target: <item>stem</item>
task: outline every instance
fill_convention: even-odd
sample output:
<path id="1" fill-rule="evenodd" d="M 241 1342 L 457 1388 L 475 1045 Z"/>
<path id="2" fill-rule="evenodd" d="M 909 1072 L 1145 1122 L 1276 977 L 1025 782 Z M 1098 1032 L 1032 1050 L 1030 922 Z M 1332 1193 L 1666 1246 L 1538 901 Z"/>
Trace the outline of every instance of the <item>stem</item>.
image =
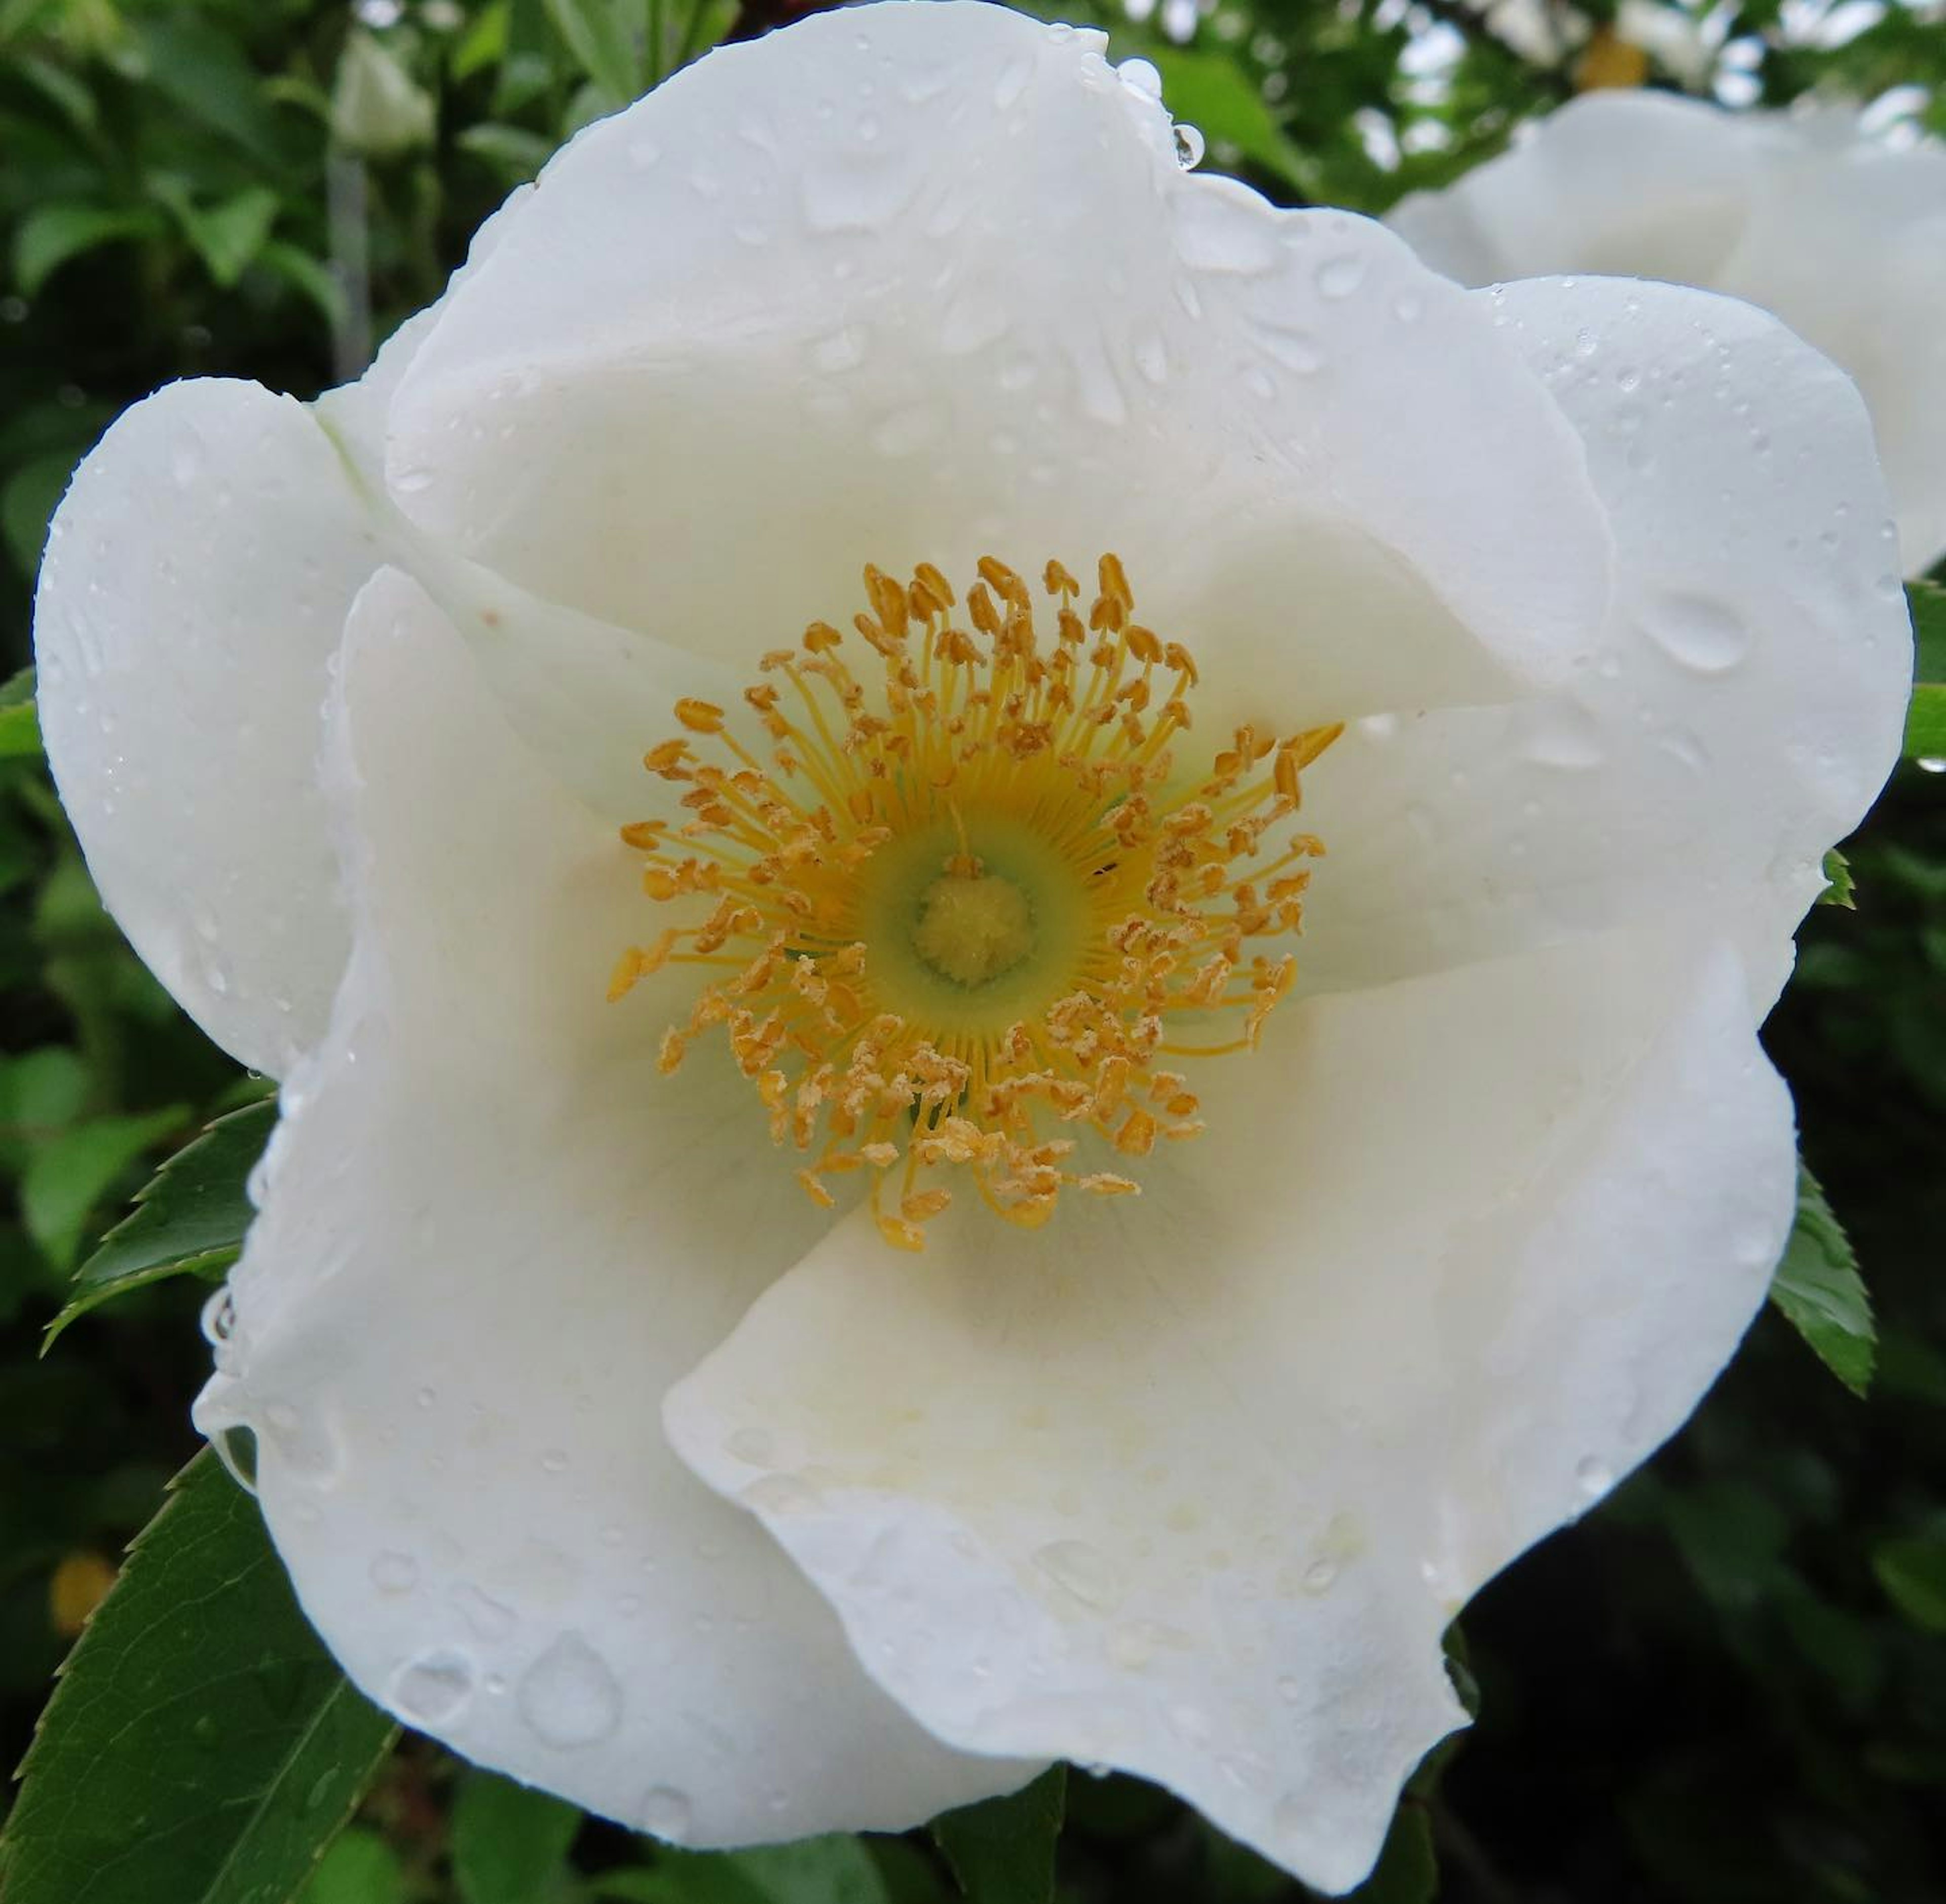
<path id="1" fill-rule="evenodd" d="M 363 159 L 333 144 L 326 154 L 327 211 L 332 270 L 341 293 L 338 314 L 333 324 L 332 351 L 335 372 L 340 383 L 354 382 L 367 368 L 372 351 L 366 171 Z"/>

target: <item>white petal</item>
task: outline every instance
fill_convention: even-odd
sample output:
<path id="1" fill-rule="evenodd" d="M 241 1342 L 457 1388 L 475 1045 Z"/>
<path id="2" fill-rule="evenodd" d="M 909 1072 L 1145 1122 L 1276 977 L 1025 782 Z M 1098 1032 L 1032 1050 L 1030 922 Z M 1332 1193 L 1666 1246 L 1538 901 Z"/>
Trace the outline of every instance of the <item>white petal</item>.
<path id="1" fill-rule="evenodd" d="M 330 444 L 302 406 L 249 383 L 210 380 L 173 385 L 124 415 L 83 464 L 53 522 L 35 607 L 40 712 L 51 767 L 104 901 L 143 959 L 209 1035 L 244 1064 L 280 1075 L 322 1031 L 348 943 L 325 811 L 314 780 L 328 666 L 351 601 L 378 558 Z"/>
<path id="2" fill-rule="evenodd" d="M 1750 225 L 1713 286 L 1771 309 L 1854 377 L 1872 414 L 1883 465 L 1895 504 L 1904 572 L 1920 574 L 1946 553 L 1946 152 L 1933 147 L 1901 153 L 1856 141 L 1833 153 L 1805 153 L 1801 162 L 1765 174 Z"/>
<path id="3" fill-rule="evenodd" d="M 1490 327 L 1378 227 L 1337 215 L 1280 213 L 1234 182 L 1182 172 L 1162 108 L 1102 62 L 1100 36 L 1047 28 L 1002 8 L 947 4 L 850 8 L 703 60 L 641 104 L 582 134 L 508 216 L 405 374 L 390 419 L 390 477 L 402 502 L 429 527 L 551 600 L 740 661 L 795 635 L 813 616 L 848 623 L 862 563 L 939 562 L 958 580 L 989 550 L 1028 570 L 1057 554 L 1080 573 L 1105 549 L 1123 556 L 1144 609 L 1182 638 L 1260 648 L 1266 627 L 1302 626 L 1308 672 L 1335 711 L 1397 701 L 1409 682 L 1425 699 L 1472 698 L 1561 666 L 1603 599 L 1608 552 L 1573 438 Z M 1380 604 L 1385 643 L 1339 608 L 1351 598 Z M 1245 570 L 1226 595 L 1209 580 Z"/>
<path id="4" fill-rule="evenodd" d="M 1747 1325 L 1792 1217 L 1794 1170 L 1790 1104 L 1752 1037 L 1734 960 L 1629 935 L 1289 1009 L 1256 1059 L 1206 1065 L 1211 1130 L 1139 1199 L 1059 1213 L 1043 1232 L 1010 1235 L 979 1210 L 947 1212 L 920 1259 L 891 1252 L 855 1216 L 758 1302 L 734 1336 L 672 1392 L 665 1415 L 678 1448 L 714 1486 L 754 1509 L 837 1606 L 866 1668 L 941 1736 L 978 1749 L 1061 1754 L 1157 1778 L 1311 1884 L 1348 1888 L 1376 1856 L 1401 1779 L 1461 1714 L 1441 1670 L 1440 1633 L 1459 1602 L 1524 1546 L 1583 1508 L 1683 1419 Z"/>
<path id="5" fill-rule="evenodd" d="M 254 1430 L 264 1510 L 308 1615 L 362 1690 L 465 1754 L 636 1826 L 694 1843 L 754 1842 L 841 1828 L 898 1827 L 1018 1782 L 1035 1768 L 950 1752 L 922 1732 L 857 1671 L 832 1617 L 750 1518 L 712 1496 L 666 1449 L 656 1415 L 662 1392 L 822 1226 L 771 1154 L 753 1093 L 726 1065 L 659 1077 L 654 1055 L 669 1000 L 604 1001 L 607 969 L 644 923 L 633 855 L 526 757 L 477 681 L 457 637 L 415 584 L 388 570 L 359 598 L 348 634 L 336 785 L 361 852 L 348 861 L 355 949 L 325 1043 L 286 1087 L 284 1111 L 199 1425 Z"/>
<path id="6" fill-rule="evenodd" d="M 1509 709 L 1448 711 L 1352 730 L 1305 777 L 1306 819 L 1329 845 L 1309 901 L 1302 966 L 1308 984 L 1355 985 L 1550 940 L 1568 932 L 1694 913 L 1741 938 L 1759 1016 L 1789 971 L 1789 935 L 1822 886 L 1821 855 L 1858 822 L 1898 757 L 1911 646 L 1884 490 L 1858 396 L 1843 376 L 1759 311 L 1695 291 L 1612 280 L 1524 283 L 1486 295 L 1580 432 L 1618 544 L 1617 589 L 1598 659 L 1568 694 Z"/>
<path id="7" fill-rule="evenodd" d="M 1603 91 L 1577 100 L 1544 120 L 1532 138 L 1442 192 L 1410 196 L 1388 218 L 1429 264 L 1470 285 L 1561 272 L 1611 273 L 1694 283 L 1756 301 L 1831 357 L 1858 382 L 1871 410 L 1897 509 L 1905 573 L 1921 573 L 1946 551 L 1946 329 L 1938 315 L 1946 297 L 1946 153 L 1932 147 L 1897 151 L 1861 134 L 1855 113 L 1734 113 L 1663 94 Z"/>
<path id="8" fill-rule="evenodd" d="M 1546 118 L 1530 138 L 1441 191 L 1408 194 L 1385 220 L 1433 267 L 1471 286 L 1556 273 L 1617 274 L 1707 285 L 1735 247 L 1748 212 L 1759 156 L 1749 115 L 1734 115 L 1665 92 L 1603 90 L 1583 95 Z"/>

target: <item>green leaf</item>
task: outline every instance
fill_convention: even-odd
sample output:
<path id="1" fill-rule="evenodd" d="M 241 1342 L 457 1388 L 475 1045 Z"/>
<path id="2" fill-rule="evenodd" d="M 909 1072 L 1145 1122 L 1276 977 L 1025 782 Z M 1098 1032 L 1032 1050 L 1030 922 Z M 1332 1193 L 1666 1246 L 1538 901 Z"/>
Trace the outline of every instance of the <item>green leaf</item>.
<path id="1" fill-rule="evenodd" d="M 860 1841 L 849 1834 L 837 1834 L 727 1854 L 722 1862 L 752 1887 L 766 1904 L 887 1904 L 885 1887 L 878 1867 Z"/>
<path id="2" fill-rule="evenodd" d="M 195 120 L 231 140 L 261 164 L 275 168 L 281 158 L 276 115 L 237 36 L 181 8 L 133 23 L 150 85 Z"/>
<path id="3" fill-rule="evenodd" d="M 36 672 L 31 666 L 17 672 L 0 688 L 0 759 L 33 756 L 42 752 L 42 741 L 35 700 Z"/>
<path id="4" fill-rule="evenodd" d="M 1770 1298 L 1827 1368 L 1855 1393 L 1864 1396 L 1872 1377 L 1876 1336 L 1870 1301 L 1849 1241 L 1815 1179 L 1800 1162 L 1797 1218 L 1771 1287 Z"/>
<path id="5" fill-rule="evenodd" d="M 888 1904 L 887 1888 L 876 1862 L 858 1838 L 841 1834 L 729 1853 L 697 1853 L 656 1847 L 653 1867 L 604 1872 L 592 1886 L 595 1896 L 622 1904 Z"/>
<path id="6" fill-rule="evenodd" d="M 1018 1792 L 947 1813 L 934 1820 L 931 1828 L 964 1895 L 975 1904 L 1051 1904 L 1054 1895 L 1055 1853 L 1066 1811 L 1067 1767 L 1058 1763 Z"/>
<path id="7" fill-rule="evenodd" d="M 470 1770 L 460 1785 L 453 1813 L 452 1847 L 455 1880 L 463 1904 L 529 1904 L 549 1894 L 548 1887 L 564 1870 L 567 1852 L 581 1825 L 578 1808 L 496 1774 Z"/>
<path id="8" fill-rule="evenodd" d="M 1165 99 L 1175 119 L 1197 128 L 1211 144 L 1226 144 L 1253 163 L 1302 190 L 1315 184 L 1314 168 L 1283 131 L 1259 87 L 1234 60 L 1221 52 L 1157 45 L 1141 49 L 1163 77 Z"/>
<path id="9" fill-rule="evenodd" d="M 137 1159 L 181 1122 L 185 1111 L 179 1105 L 144 1115 L 115 1115 L 91 1118 L 36 1146 L 20 1180 L 20 1201 L 25 1226 L 47 1257 L 59 1269 L 70 1267 L 78 1253 L 85 1226 L 95 1206 Z"/>
<path id="10" fill-rule="evenodd" d="M 1929 582 L 1914 582 L 1906 585 L 1915 638 L 1915 685 L 1906 721 L 1903 750 L 1907 759 L 1946 757 L 1946 588 Z"/>
<path id="11" fill-rule="evenodd" d="M 183 1273 L 214 1275 L 235 1261 L 253 1213 L 244 1188 L 250 1170 L 264 1148 L 277 1118 L 276 1102 L 270 1098 L 221 1117 L 166 1163 L 137 1197 L 135 1210 L 110 1233 L 76 1274 L 75 1293 L 47 1331 L 50 1343 L 77 1317 L 128 1290 Z"/>
<path id="12" fill-rule="evenodd" d="M 1855 884 L 1847 858 L 1835 846 L 1824 855 L 1822 869 L 1827 883 L 1815 903 L 1856 910 Z"/>
<path id="13" fill-rule="evenodd" d="M 354 1828 L 343 1833 L 332 1844 L 301 1896 L 301 1904 L 407 1904 L 409 1890 L 406 1875 L 397 1855 L 375 1832 Z"/>
<path id="14" fill-rule="evenodd" d="M 632 44 L 612 0 L 543 0 L 547 15 L 582 68 L 618 104 L 632 100 L 644 91 L 645 82 L 639 49 Z"/>
<path id="15" fill-rule="evenodd" d="M 122 240 L 151 235 L 157 228 L 154 215 L 140 208 L 116 208 L 75 202 L 63 202 L 40 206 L 23 220 L 14 233 L 11 267 L 16 286 L 23 297 L 33 298 L 54 272 L 66 262 L 101 246 Z"/>
<path id="16" fill-rule="evenodd" d="M 554 144 L 533 133 L 515 125 L 488 122 L 471 125 L 456 135 L 456 146 L 485 162 L 500 180 L 509 185 L 526 182 L 536 175 L 554 152 Z"/>
<path id="17" fill-rule="evenodd" d="M 266 187 L 251 186 L 213 205 L 200 206 L 193 202 L 188 187 L 178 179 L 157 181 L 156 193 L 176 215 L 186 235 L 215 284 L 224 289 L 233 288 L 264 248 L 280 209 L 277 193 Z"/>
<path id="18" fill-rule="evenodd" d="M 1348 1895 L 1343 1904 L 1429 1904 L 1438 1891 L 1438 1874 L 1429 1811 L 1422 1804 L 1408 1799 L 1400 1805 L 1375 1868 L 1364 1884 Z"/>
<path id="19" fill-rule="evenodd" d="M 1946 585 L 1923 580 L 1907 583 L 1905 589 L 1914 626 L 1915 644 L 1915 681 L 1935 685 L 1946 683 Z"/>
<path id="20" fill-rule="evenodd" d="M 1913 1624 L 1930 1634 L 1946 1634 L 1946 1534 L 1934 1532 L 1905 1536 L 1881 1542 L 1870 1555 L 1873 1569 L 1885 1592 Z"/>
<path id="21" fill-rule="evenodd" d="M 20 1797 L 0 1844 L 0 1894 L 14 1904 L 277 1904 L 295 1894 L 375 1773 L 397 1733 L 392 1722 L 352 1690 L 303 1619 L 255 1503 L 205 1451 L 182 1473 L 70 1658 L 23 1766 Z"/>

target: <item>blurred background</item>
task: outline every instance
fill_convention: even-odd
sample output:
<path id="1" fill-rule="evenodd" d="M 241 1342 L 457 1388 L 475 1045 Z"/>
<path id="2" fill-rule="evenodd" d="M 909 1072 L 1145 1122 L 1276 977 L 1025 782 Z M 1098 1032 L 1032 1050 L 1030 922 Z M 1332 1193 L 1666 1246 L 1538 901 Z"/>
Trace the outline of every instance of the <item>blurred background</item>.
<path id="1" fill-rule="evenodd" d="M 1946 1896 L 1946 777 L 1904 767 L 1851 852 L 1858 910 L 1818 907 L 1802 930 L 1799 975 L 1765 1034 L 1798 1099 L 1805 1154 L 1853 1239 L 1880 1315 L 1879 1370 L 1868 1400 L 1849 1393 L 1772 1312 L 1685 1435 L 1586 1522 L 1552 1538 L 1476 1601 L 1463 1621 L 1479 1723 L 1410 1797 L 1370 1898 L 1390 1904 L 1614 1904 L 1644 1899 L 1707 1904 L 1936 1904 Z M 438 294 L 479 221 L 568 135 L 727 36 L 748 37 L 793 17 L 794 0 L 0 0 L 0 679 L 27 663 L 31 585 L 48 516 L 76 461 L 122 406 L 180 376 L 239 376 L 305 397 L 357 372 L 394 323 Z M 0 1760 L 17 1763 L 65 1649 L 194 1442 L 187 1409 L 206 1364 L 193 1278 L 139 1292 L 84 1317 L 42 1354 L 70 1275 L 160 1161 L 216 1114 L 264 1095 L 183 1020 L 101 913 L 31 738 L 0 738 Z M 1946 8 L 1870 0 L 1728 0 L 1692 8 L 1644 0 L 1136 0 L 1048 11 L 1109 28 L 1115 55 L 1154 60 L 1172 108 L 1208 138 L 1207 165 L 1237 172 L 1277 200 L 1377 211 L 1499 150 L 1521 123 L 1592 84 L 1654 85 L 1750 107 L 1823 91 L 1864 103 L 1888 139 L 1946 134 Z M 950 1894 L 928 1845 L 877 1839 L 839 1882 L 672 1858 L 406 1741 L 313 1881 L 308 1904 L 520 1904 L 615 1897 L 727 1904 L 928 1904 Z M 1299 1888 L 1148 1786 L 1075 1776 L 1058 1869 L 1073 1899 L 1296 1898 Z M 468 1842 L 521 1847 L 483 1881 Z"/>

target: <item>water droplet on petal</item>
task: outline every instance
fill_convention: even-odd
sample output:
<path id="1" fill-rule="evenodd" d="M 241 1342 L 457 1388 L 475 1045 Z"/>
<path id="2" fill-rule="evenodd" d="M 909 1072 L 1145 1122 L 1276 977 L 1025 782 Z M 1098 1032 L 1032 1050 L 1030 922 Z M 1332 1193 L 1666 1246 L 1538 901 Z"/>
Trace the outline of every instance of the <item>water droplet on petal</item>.
<path id="1" fill-rule="evenodd" d="M 1568 700 L 1532 703 L 1516 717 L 1520 750 L 1525 759 L 1545 766 L 1570 770 L 1588 769 L 1601 765 L 1607 753 L 1599 722 L 1589 709 Z"/>
<path id="2" fill-rule="evenodd" d="M 1008 63 L 996 82 L 993 97 L 994 107 L 1002 113 L 1010 109 L 1021 97 L 1033 76 L 1033 61 L 1021 57 Z"/>
<path id="3" fill-rule="evenodd" d="M 593 1745 L 611 1736 L 619 1724 L 622 1705 L 622 1690 L 607 1664 L 578 1634 L 564 1634 L 527 1671 L 517 1688 L 517 1706 L 524 1720 L 545 1744 L 569 1749 Z"/>
<path id="4" fill-rule="evenodd" d="M 1049 1578 L 1087 1606 L 1106 1610 L 1120 1600 L 1120 1590 L 1110 1562 L 1098 1550 L 1080 1541 L 1065 1540 L 1049 1543 L 1036 1550 L 1032 1556 L 1035 1565 Z"/>
<path id="5" fill-rule="evenodd" d="M 471 1583 L 462 1582 L 453 1589 L 450 1598 L 472 1631 L 482 1640 L 491 1642 L 504 1638 L 517 1622 L 514 1612 Z"/>
<path id="6" fill-rule="evenodd" d="M 1328 1591 L 1338 1579 L 1339 1568 L 1336 1561 L 1328 1558 L 1316 1560 L 1305 1569 L 1301 1579 L 1305 1591 L 1313 1595 L 1320 1595 Z"/>
<path id="7" fill-rule="evenodd" d="M 686 1841 L 692 1825 L 692 1805 L 686 1794 L 672 1787 L 659 1785 L 652 1788 L 644 1798 L 640 1811 L 641 1828 L 649 1834 L 670 1843 L 681 1844 Z"/>
<path id="8" fill-rule="evenodd" d="M 462 1709 L 472 1695 L 474 1677 L 473 1662 L 456 1652 L 427 1653 L 407 1663 L 394 1678 L 391 1701 L 404 1717 L 416 1723 L 434 1725 L 448 1721 Z"/>
<path id="9" fill-rule="evenodd" d="M 1317 269 L 1315 282 L 1320 295 L 1333 300 L 1342 299 L 1354 294 L 1364 280 L 1367 264 L 1362 255 L 1346 253 L 1325 261 Z"/>
<path id="10" fill-rule="evenodd" d="M 207 1341 L 220 1348 L 230 1342 L 236 1326 L 236 1307 L 233 1294 L 227 1285 L 217 1290 L 204 1303 L 200 1315 L 201 1329 Z"/>
<path id="11" fill-rule="evenodd" d="M 369 1571 L 372 1583 L 382 1593 L 400 1594 L 410 1591 L 417 1582 L 419 1570 L 416 1561 L 409 1554 L 393 1550 L 380 1553 L 372 1561 Z"/>
<path id="12" fill-rule="evenodd" d="M 1589 1455 L 1577 1463 L 1574 1470 L 1574 1481 L 1583 1494 L 1592 1499 L 1606 1494 L 1613 1487 L 1615 1478 L 1611 1467 L 1596 1457 Z"/>
<path id="13" fill-rule="evenodd" d="M 1152 100 L 1160 100 L 1163 83 L 1159 70 L 1152 62 L 1143 58 L 1131 58 L 1120 63 L 1115 70 L 1123 85 L 1141 97 Z"/>
<path id="14" fill-rule="evenodd" d="M 1747 652 L 1751 638 L 1749 628 L 1739 614 L 1725 604 L 1698 595 L 1672 592 L 1660 596 L 1641 618 L 1640 625 L 1647 638 L 1672 660 L 1693 672 L 1707 675 L 1722 675 L 1738 666 Z"/>
<path id="15" fill-rule="evenodd" d="M 1178 163 L 1185 170 L 1192 169 L 1200 163 L 1205 155 L 1206 147 L 1204 136 L 1194 125 L 1178 123 L 1173 128 L 1174 143 Z"/>
<path id="16" fill-rule="evenodd" d="M 752 1466 L 768 1466 L 774 1458 L 774 1443 L 768 1432 L 760 1428 L 746 1426 L 735 1430 L 725 1442 L 726 1451 L 737 1460 Z"/>

